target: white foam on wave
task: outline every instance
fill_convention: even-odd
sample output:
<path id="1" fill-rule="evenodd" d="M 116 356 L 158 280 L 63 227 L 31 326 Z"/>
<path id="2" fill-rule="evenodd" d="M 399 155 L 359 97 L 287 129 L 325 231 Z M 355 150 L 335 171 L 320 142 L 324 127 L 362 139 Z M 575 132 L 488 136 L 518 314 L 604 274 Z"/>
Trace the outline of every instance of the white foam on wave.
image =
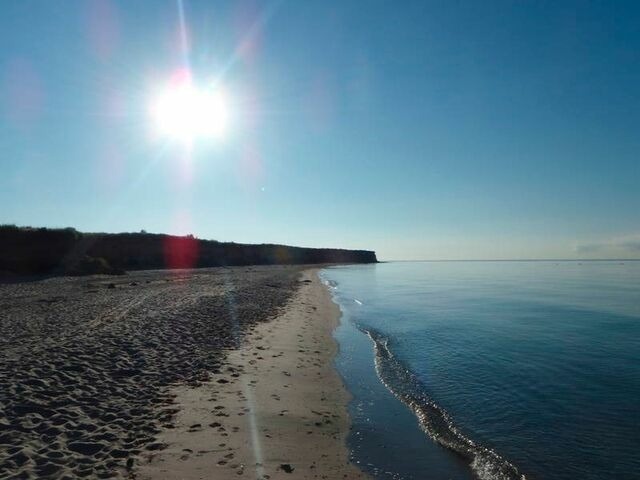
<path id="1" fill-rule="evenodd" d="M 362 331 L 370 338 L 374 346 L 375 356 L 375 369 L 381 381 L 394 396 L 411 408 L 416 416 L 423 431 L 433 440 L 468 460 L 471 470 L 482 480 L 526 480 L 525 475 L 521 474 L 516 467 L 493 450 L 478 444 L 466 436 L 456 427 L 449 414 L 423 393 L 425 389 L 419 379 L 394 356 L 389 347 L 389 339 L 373 331 L 358 327 Z"/>

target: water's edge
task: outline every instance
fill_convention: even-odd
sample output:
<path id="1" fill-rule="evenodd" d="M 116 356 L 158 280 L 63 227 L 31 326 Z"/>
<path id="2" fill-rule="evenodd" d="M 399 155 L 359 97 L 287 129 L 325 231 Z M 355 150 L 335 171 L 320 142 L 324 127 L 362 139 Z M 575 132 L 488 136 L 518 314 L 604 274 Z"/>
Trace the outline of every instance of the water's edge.
<path id="1" fill-rule="evenodd" d="M 449 414 L 432 400 L 424 394 L 425 387 L 415 375 L 399 360 L 394 356 L 389 347 L 389 340 L 374 330 L 367 330 L 358 326 L 359 330 L 366 334 L 374 344 L 376 370 L 381 381 L 393 394 L 414 412 L 423 431 L 433 440 L 469 461 L 473 471 L 481 480 L 526 480 L 525 475 L 519 473 L 516 467 L 493 450 L 478 444 L 463 434 L 455 425 Z"/>
<path id="2" fill-rule="evenodd" d="M 421 429 L 431 440 L 453 452 L 465 461 L 475 476 L 482 480 L 526 480 L 525 475 L 520 473 L 517 467 L 493 450 L 477 443 L 463 434 L 455 425 L 450 415 L 425 394 L 426 387 L 391 351 L 388 338 L 373 329 L 367 329 L 345 317 L 344 308 L 336 294 L 337 282 L 328 279 L 320 274 L 319 276 L 330 292 L 333 300 L 341 310 L 340 322 L 351 322 L 357 331 L 368 337 L 372 343 L 374 355 L 374 365 L 379 381 L 395 398 L 399 400 L 413 412 Z M 340 376 L 344 374 L 338 369 Z M 358 299 L 352 299 L 357 303 Z"/>

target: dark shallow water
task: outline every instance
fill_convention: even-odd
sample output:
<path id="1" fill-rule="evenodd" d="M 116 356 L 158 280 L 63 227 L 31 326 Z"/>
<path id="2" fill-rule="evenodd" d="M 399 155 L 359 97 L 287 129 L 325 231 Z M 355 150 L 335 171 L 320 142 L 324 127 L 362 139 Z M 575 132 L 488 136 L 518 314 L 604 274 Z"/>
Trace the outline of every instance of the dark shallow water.
<path id="1" fill-rule="evenodd" d="M 322 276 L 334 285 L 334 295 L 343 312 L 343 323 L 336 333 L 341 351 L 336 363 L 354 397 L 351 407 L 354 428 L 350 438 L 354 460 L 379 477 L 443 479 L 478 477 L 485 478 L 568 479 L 640 479 L 640 262 L 420 262 L 330 268 Z"/>

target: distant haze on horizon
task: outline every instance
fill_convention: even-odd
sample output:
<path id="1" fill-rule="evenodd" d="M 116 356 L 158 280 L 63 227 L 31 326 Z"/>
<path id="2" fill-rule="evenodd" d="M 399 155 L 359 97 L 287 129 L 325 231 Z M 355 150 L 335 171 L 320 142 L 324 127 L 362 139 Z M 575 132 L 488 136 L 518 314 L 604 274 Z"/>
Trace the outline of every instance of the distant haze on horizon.
<path id="1" fill-rule="evenodd" d="M 94 232 L 150 231 L 226 241 L 376 250 L 379 260 L 640 258 L 640 5 L 636 2 L 520 2 L 247 1 L 67 1 L 63 3 L 34 1 L 4 2 L 0 7 L 0 149 L 0 223 L 72 228 Z M 180 75 L 225 93 L 229 122 L 221 137 L 189 143 L 158 135 L 150 115 L 158 90 Z"/>

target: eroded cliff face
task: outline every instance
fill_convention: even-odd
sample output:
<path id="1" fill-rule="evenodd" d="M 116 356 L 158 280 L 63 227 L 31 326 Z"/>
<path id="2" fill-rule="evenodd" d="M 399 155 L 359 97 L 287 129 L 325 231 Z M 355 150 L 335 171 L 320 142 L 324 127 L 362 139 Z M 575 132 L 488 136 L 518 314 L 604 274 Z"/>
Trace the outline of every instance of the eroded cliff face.
<path id="1" fill-rule="evenodd" d="M 104 233 L 82 233 L 72 229 L 45 229 L 5 226 L 0 228 L 0 274 L 27 275 L 52 274 L 67 274 L 76 275 L 102 273 L 111 274 L 122 273 L 126 270 L 191 268 L 244 265 L 351 263 L 377 263 L 375 252 L 363 250 L 308 248 L 268 244 L 237 244 L 198 239 L 192 236 L 174 236 L 161 234 L 133 233 L 108 234 Z"/>

